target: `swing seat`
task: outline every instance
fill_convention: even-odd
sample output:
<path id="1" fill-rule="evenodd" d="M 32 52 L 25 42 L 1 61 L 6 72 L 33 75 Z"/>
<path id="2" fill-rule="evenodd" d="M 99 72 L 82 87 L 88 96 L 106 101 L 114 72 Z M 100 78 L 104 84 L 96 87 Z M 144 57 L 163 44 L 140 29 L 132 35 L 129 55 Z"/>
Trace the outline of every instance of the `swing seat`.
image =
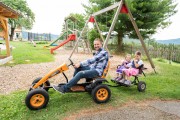
<path id="1" fill-rule="evenodd" d="M 144 70 L 148 69 L 145 67 L 144 68 L 144 64 L 142 64 L 142 65 L 138 67 L 139 71 L 140 72 L 136 75 L 132 75 L 135 77 L 139 77 L 143 75 L 146 77 L 146 74 L 145 76 Z"/>

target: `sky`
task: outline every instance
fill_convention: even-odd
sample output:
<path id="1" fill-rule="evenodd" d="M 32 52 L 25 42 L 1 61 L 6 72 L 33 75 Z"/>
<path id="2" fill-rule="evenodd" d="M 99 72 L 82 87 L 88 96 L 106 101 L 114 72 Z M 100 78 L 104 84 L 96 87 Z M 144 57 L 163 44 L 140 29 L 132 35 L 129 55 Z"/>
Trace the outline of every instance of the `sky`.
<path id="1" fill-rule="evenodd" d="M 85 13 L 85 12 L 81 4 L 83 3 L 86 4 L 88 0 L 26 0 L 30 8 L 35 14 L 35 22 L 31 31 L 31 32 L 40 33 L 50 33 L 59 35 L 61 33 L 63 22 L 64 24 L 64 18 L 70 14 L 71 13 Z M 177 13 L 169 19 L 172 21 L 172 24 L 168 27 L 164 29 L 158 29 L 158 30 L 157 34 L 153 35 L 152 39 L 153 38 L 154 38 L 158 40 L 162 40 L 171 39 L 180 38 L 180 35 L 178 31 L 180 31 L 180 0 L 176 0 L 179 5 L 177 7 L 178 13 Z"/>

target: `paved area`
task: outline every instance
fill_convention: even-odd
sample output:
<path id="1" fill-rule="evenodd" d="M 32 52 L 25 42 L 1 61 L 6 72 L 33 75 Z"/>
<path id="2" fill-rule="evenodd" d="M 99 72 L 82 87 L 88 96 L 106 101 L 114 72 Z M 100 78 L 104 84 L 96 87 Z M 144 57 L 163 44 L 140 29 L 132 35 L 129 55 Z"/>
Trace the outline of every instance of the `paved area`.
<path id="1" fill-rule="evenodd" d="M 151 102 L 150 105 L 151 106 L 157 109 L 165 112 L 171 114 L 178 115 L 176 116 L 180 117 L 180 100 L 179 102 L 177 101 L 178 102 L 172 101 L 167 101 L 169 102 L 165 101 L 158 101 L 154 102 Z"/>
<path id="2" fill-rule="evenodd" d="M 105 110 L 97 112 L 94 113 L 90 112 L 92 114 L 87 114 L 83 115 L 83 114 L 84 113 L 80 114 L 84 116 L 78 116 L 74 117 L 74 119 L 79 120 L 180 120 L 180 101 L 153 101 L 145 103 L 130 105 L 122 107 L 116 108 L 109 110 Z M 87 110 L 86 113 L 88 113 Z"/>

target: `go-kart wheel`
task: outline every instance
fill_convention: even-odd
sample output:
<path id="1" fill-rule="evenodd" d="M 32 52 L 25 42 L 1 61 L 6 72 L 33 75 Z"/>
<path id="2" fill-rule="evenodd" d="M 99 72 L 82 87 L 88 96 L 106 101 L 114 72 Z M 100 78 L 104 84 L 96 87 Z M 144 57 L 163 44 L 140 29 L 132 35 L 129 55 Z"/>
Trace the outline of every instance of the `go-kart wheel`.
<path id="1" fill-rule="evenodd" d="M 97 86 L 92 90 L 91 94 L 93 99 L 96 103 L 103 103 L 107 102 L 110 98 L 111 96 L 111 92 L 108 86 L 103 84 L 101 84 Z"/>
<path id="2" fill-rule="evenodd" d="M 42 87 L 50 86 L 50 82 L 48 81 L 47 81 L 41 85 L 39 86 Z M 38 82 L 40 82 L 38 81 L 42 79 L 42 77 L 38 77 L 40 78 L 36 78 L 32 83 L 32 85 L 33 85 Z M 50 89 L 48 88 L 42 88 L 45 89 L 47 91 Z"/>
<path id="3" fill-rule="evenodd" d="M 35 90 L 31 90 L 27 95 L 25 99 L 25 103 L 28 108 L 32 110 L 36 110 L 44 108 L 47 106 L 49 100 L 49 96 L 47 92 L 45 91 L 47 90 L 41 89 L 33 89 Z"/>
<path id="4" fill-rule="evenodd" d="M 137 88 L 139 92 L 141 92 L 145 91 L 146 87 L 146 83 L 142 81 L 139 81 L 137 85 Z"/>

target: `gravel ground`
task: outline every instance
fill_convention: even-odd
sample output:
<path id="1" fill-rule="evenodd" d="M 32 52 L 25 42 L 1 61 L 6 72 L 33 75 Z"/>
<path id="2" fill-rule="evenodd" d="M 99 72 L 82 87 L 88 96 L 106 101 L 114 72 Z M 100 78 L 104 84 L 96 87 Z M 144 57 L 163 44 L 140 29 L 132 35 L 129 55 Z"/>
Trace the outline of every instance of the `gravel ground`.
<path id="1" fill-rule="evenodd" d="M 180 120 L 180 101 L 151 101 L 153 102 L 138 103 L 140 104 L 135 103 L 133 104 L 129 104 L 123 107 L 115 108 L 106 110 L 102 110 L 97 112 L 91 112 L 94 110 L 83 112 L 85 113 L 81 112 L 81 115 L 75 115 L 65 119 L 69 119 L 70 118 L 71 120 L 75 119 L 76 120 Z"/>
<path id="2" fill-rule="evenodd" d="M 52 69 L 55 68 L 65 62 L 69 64 L 69 61 L 67 60 L 71 52 L 71 50 L 65 50 L 61 48 L 62 49 L 57 50 L 56 52 L 55 59 L 57 59 L 53 62 L 36 64 L 25 64 L 17 65 L 12 67 L 6 66 L 0 66 L 0 83 L 1 81 L 0 88 L 0 94 L 8 94 L 14 91 L 21 90 L 28 90 L 31 85 L 32 82 L 35 78 L 44 76 L 46 74 Z M 117 65 L 120 64 L 123 59 L 122 57 L 114 55 L 113 58 L 110 59 L 111 63 L 109 73 L 111 76 L 115 76 L 115 70 Z M 73 53 L 72 59 L 74 62 L 75 63 L 80 61 L 85 60 L 92 57 L 92 54 L 76 53 L 74 55 Z M 49 81 L 53 84 L 56 84 L 60 82 L 66 82 L 65 78 L 61 74 L 59 75 L 54 77 Z M 70 70 L 66 71 L 65 73 L 69 79 L 72 77 L 74 69 L 72 68 L 74 67 L 70 67 Z M 147 71 L 152 71 L 151 67 L 150 67 L 149 63 L 145 63 L 147 68 L 151 68 Z"/>

